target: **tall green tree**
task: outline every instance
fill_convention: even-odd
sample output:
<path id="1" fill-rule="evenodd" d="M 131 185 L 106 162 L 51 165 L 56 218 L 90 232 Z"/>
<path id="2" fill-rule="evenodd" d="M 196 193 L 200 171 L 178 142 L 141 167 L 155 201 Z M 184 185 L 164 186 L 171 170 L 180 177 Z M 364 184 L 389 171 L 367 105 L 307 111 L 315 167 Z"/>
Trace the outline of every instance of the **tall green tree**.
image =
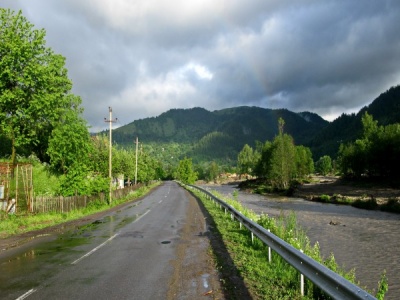
<path id="1" fill-rule="evenodd" d="M 324 155 L 326 156 L 323 156 L 317 161 L 316 166 L 316 171 L 322 174 L 322 175 L 326 175 L 332 171 L 332 160 L 329 155 Z"/>
<path id="2" fill-rule="evenodd" d="M 297 179 L 301 180 L 307 175 L 313 172 L 314 168 L 314 164 L 312 158 L 312 154 L 309 148 L 302 146 L 295 146 L 293 139 L 290 135 L 284 133 L 284 120 L 280 117 L 278 124 L 279 133 L 272 142 L 266 141 L 262 146 L 258 142 L 256 154 L 255 173 L 258 177 L 263 178 L 270 183 L 273 188 L 280 189 L 288 189 L 292 180 Z"/>
<path id="3" fill-rule="evenodd" d="M 93 172 L 102 176 L 108 178 L 109 158 L 109 138 L 105 135 L 92 136 L 91 140 L 92 146 L 92 150 L 89 154 L 90 162 L 90 168 Z"/>
<path id="4" fill-rule="evenodd" d="M 267 177 L 271 182 L 273 186 L 278 189 L 288 189 L 291 181 L 296 175 L 296 150 L 293 141 L 292 137 L 289 135 L 280 133 L 274 140 L 272 146 L 272 151 L 270 161 L 270 167 L 267 172 Z"/>
<path id="5" fill-rule="evenodd" d="M 216 162 L 214 161 L 212 161 L 207 170 L 207 174 L 206 177 L 207 181 L 216 181 L 217 177 L 218 179 L 219 172 L 219 168 Z"/>
<path id="6" fill-rule="evenodd" d="M 186 184 L 193 184 L 197 179 L 197 174 L 194 170 L 192 160 L 189 158 L 183 158 L 185 159 L 179 161 L 179 164 L 174 174 L 175 179 L 176 179 Z"/>
<path id="7" fill-rule="evenodd" d="M 247 144 L 245 144 L 243 148 L 239 153 L 237 163 L 238 161 L 238 168 L 240 175 L 245 174 L 253 174 L 254 172 L 256 162 L 254 152 L 252 148 Z"/>
<path id="8" fill-rule="evenodd" d="M 261 154 L 259 159 L 256 164 L 255 171 L 256 176 L 260 177 L 261 178 L 266 178 L 268 173 L 269 168 L 270 170 L 272 152 L 273 150 L 273 146 L 271 141 L 266 141 L 262 146 L 261 150 Z"/>
<path id="9" fill-rule="evenodd" d="M 296 177 L 300 179 L 301 179 L 314 172 L 314 162 L 312 158 L 312 154 L 311 150 L 307 147 L 300 145 L 301 146 L 296 146 Z"/>
<path id="10" fill-rule="evenodd" d="M 46 47 L 45 30 L 34 29 L 32 24 L 23 16 L 21 11 L 17 13 L 0 7 L 0 126 L 1 134 L 7 137 L 11 142 L 12 163 L 16 162 L 16 148 L 37 142 L 41 131 L 54 128 L 70 104 L 67 96 L 73 86 L 68 77 L 64 57 L 53 53 L 51 49 Z"/>
<path id="11" fill-rule="evenodd" d="M 90 166 L 89 155 L 93 150 L 90 135 L 87 126 L 86 121 L 79 115 L 83 112 L 80 106 L 81 101 L 80 98 L 69 94 L 66 98 L 70 99 L 71 103 L 70 106 L 76 108 L 74 109 L 66 110 L 66 112 L 60 119 L 53 130 L 52 130 L 47 152 L 50 158 L 50 162 L 53 169 L 62 173 L 65 174 L 73 167 L 81 166 L 85 168 Z"/>

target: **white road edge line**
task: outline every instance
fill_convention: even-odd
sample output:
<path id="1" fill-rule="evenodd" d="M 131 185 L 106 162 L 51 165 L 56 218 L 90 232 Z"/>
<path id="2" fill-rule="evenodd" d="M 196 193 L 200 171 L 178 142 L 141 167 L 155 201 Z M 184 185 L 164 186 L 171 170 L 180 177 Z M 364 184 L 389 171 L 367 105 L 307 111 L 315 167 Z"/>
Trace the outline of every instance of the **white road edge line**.
<path id="1" fill-rule="evenodd" d="M 87 257 L 102 247 L 107 243 L 116 237 L 120 233 L 117 233 L 115 234 L 104 242 L 84 255 L 78 259 L 74 261 L 71 263 L 72 265 L 76 264 L 83 259 Z"/>
<path id="2" fill-rule="evenodd" d="M 144 214 L 137 218 L 134 222 L 137 222 L 138 221 L 143 217 L 151 211 L 149 210 L 147 210 Z"/>
<path id="3" fill-rule="evenodd" d="M 37 289 L 32 289 L 30 290 L 16 299 L 17 300 L 22 300 L 26 298 L 30 295 L 34 293 L 36 290 Z"/>
<path id="4" fill-rule="evenodd" d="M 73 265 L 77 264 L 80 261 L 85 258 L 89 256 L 96 251 L 102 247 L 107 243 L 113 239 L 120 234 L 118 233 L 115 234 L 104 242 L 81 257 L 71 263 Z M 150 210 L 147 210 L 144 214 L 137 218 L 135 221 L 136 222 L 146 215 L 146 214 L 150 212 Z"/>

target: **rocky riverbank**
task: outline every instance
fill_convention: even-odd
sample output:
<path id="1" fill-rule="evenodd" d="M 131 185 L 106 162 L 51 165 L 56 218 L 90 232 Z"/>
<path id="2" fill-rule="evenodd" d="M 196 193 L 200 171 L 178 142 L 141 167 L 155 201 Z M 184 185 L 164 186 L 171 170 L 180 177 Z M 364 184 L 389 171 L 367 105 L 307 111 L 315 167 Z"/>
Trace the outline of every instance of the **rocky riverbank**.
<path id="1" fill-rule="evenodd" d="M 396 189 L 382 184 L 372 183 L 351 182 L 342 180 L 338 177 L 314 176 L 310 183 L 299 185 L 294 191 L 292 196 L 308 200 L 334 203 L 349 204 L 371 209 L 382 209 L 397 212 L 400 207 L 400 189 Z"/>

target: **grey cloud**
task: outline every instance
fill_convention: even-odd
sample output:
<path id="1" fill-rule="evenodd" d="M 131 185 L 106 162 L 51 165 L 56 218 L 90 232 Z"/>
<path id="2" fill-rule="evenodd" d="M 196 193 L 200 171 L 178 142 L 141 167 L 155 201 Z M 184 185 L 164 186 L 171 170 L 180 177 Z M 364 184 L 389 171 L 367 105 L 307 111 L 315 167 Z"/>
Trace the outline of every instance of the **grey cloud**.
<path id="1" fill-rule="evenodd" d="M 170 108 L 201 106 L 210 110 L 239 105 L 256 105 L 273 108 L 285 108 L 296 111 L 310 110 L 326 117 L 337 116 L 344 112 L 354 111 L 367 104 L 389 87 L 400 83 L 400 37 L 397 32 L 400 25 L 400 2 L 393 0 L 374 1 L 338 0 L 266 1 L 262 0 L 244 1 L 182 1 L 140 1 L 72 0 L 56 1 L 46 0 L 16 1 L 4 0 L 2 6 L 21 10 L 36 27 L 46 28 L 48 45 L 66 58 L 70 76 L 74 83 L 73 92 L 82 97 L 85 110 L 84 116 L 95 130 L 107 127 L 102 118 L 107 116 L 108 106 L 112 106 L 122 125 L 137 119 L 157 115 Z M 201 78 L 194 69 L 182 71 L 190 63 L 203 67 L 212 74 L 212 78 Z"/>

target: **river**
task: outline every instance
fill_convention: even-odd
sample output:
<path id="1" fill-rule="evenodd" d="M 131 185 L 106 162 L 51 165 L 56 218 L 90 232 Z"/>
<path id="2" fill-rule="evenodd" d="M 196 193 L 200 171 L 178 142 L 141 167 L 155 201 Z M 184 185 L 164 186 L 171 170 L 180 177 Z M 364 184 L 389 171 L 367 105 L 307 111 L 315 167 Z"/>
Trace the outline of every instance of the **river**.
<path id="1" fill-rule="evenodd" d="M 298 223 L 306 232 L 312 244 L 316 242 L 320 244 L 321 253 L 326 259 L 332 252 L 338 265 L 347 270 L 355 268 L 356 272 L 356 277 L 359 282 L 359 286 L 375 293 L 382 273 L 386 269 L 389 285 L 389 290 L 384 299 L 399 299 L 400 295 L 400 215 L 391 213 L 359 209 L 346 205 L 337 205 L 313 202 L 298 198 L 290 198 L 271 195 L 263 196 L 238 191 L 238 200 L 242 205 L 251 209 L 256 213 L 265 213 L 273 217 L 278 217 L 281 213 L 288 214 L 295 211 Z M 232 195 L 237 186 L 229 185 L 206 186 L 221 193 Z"/>

